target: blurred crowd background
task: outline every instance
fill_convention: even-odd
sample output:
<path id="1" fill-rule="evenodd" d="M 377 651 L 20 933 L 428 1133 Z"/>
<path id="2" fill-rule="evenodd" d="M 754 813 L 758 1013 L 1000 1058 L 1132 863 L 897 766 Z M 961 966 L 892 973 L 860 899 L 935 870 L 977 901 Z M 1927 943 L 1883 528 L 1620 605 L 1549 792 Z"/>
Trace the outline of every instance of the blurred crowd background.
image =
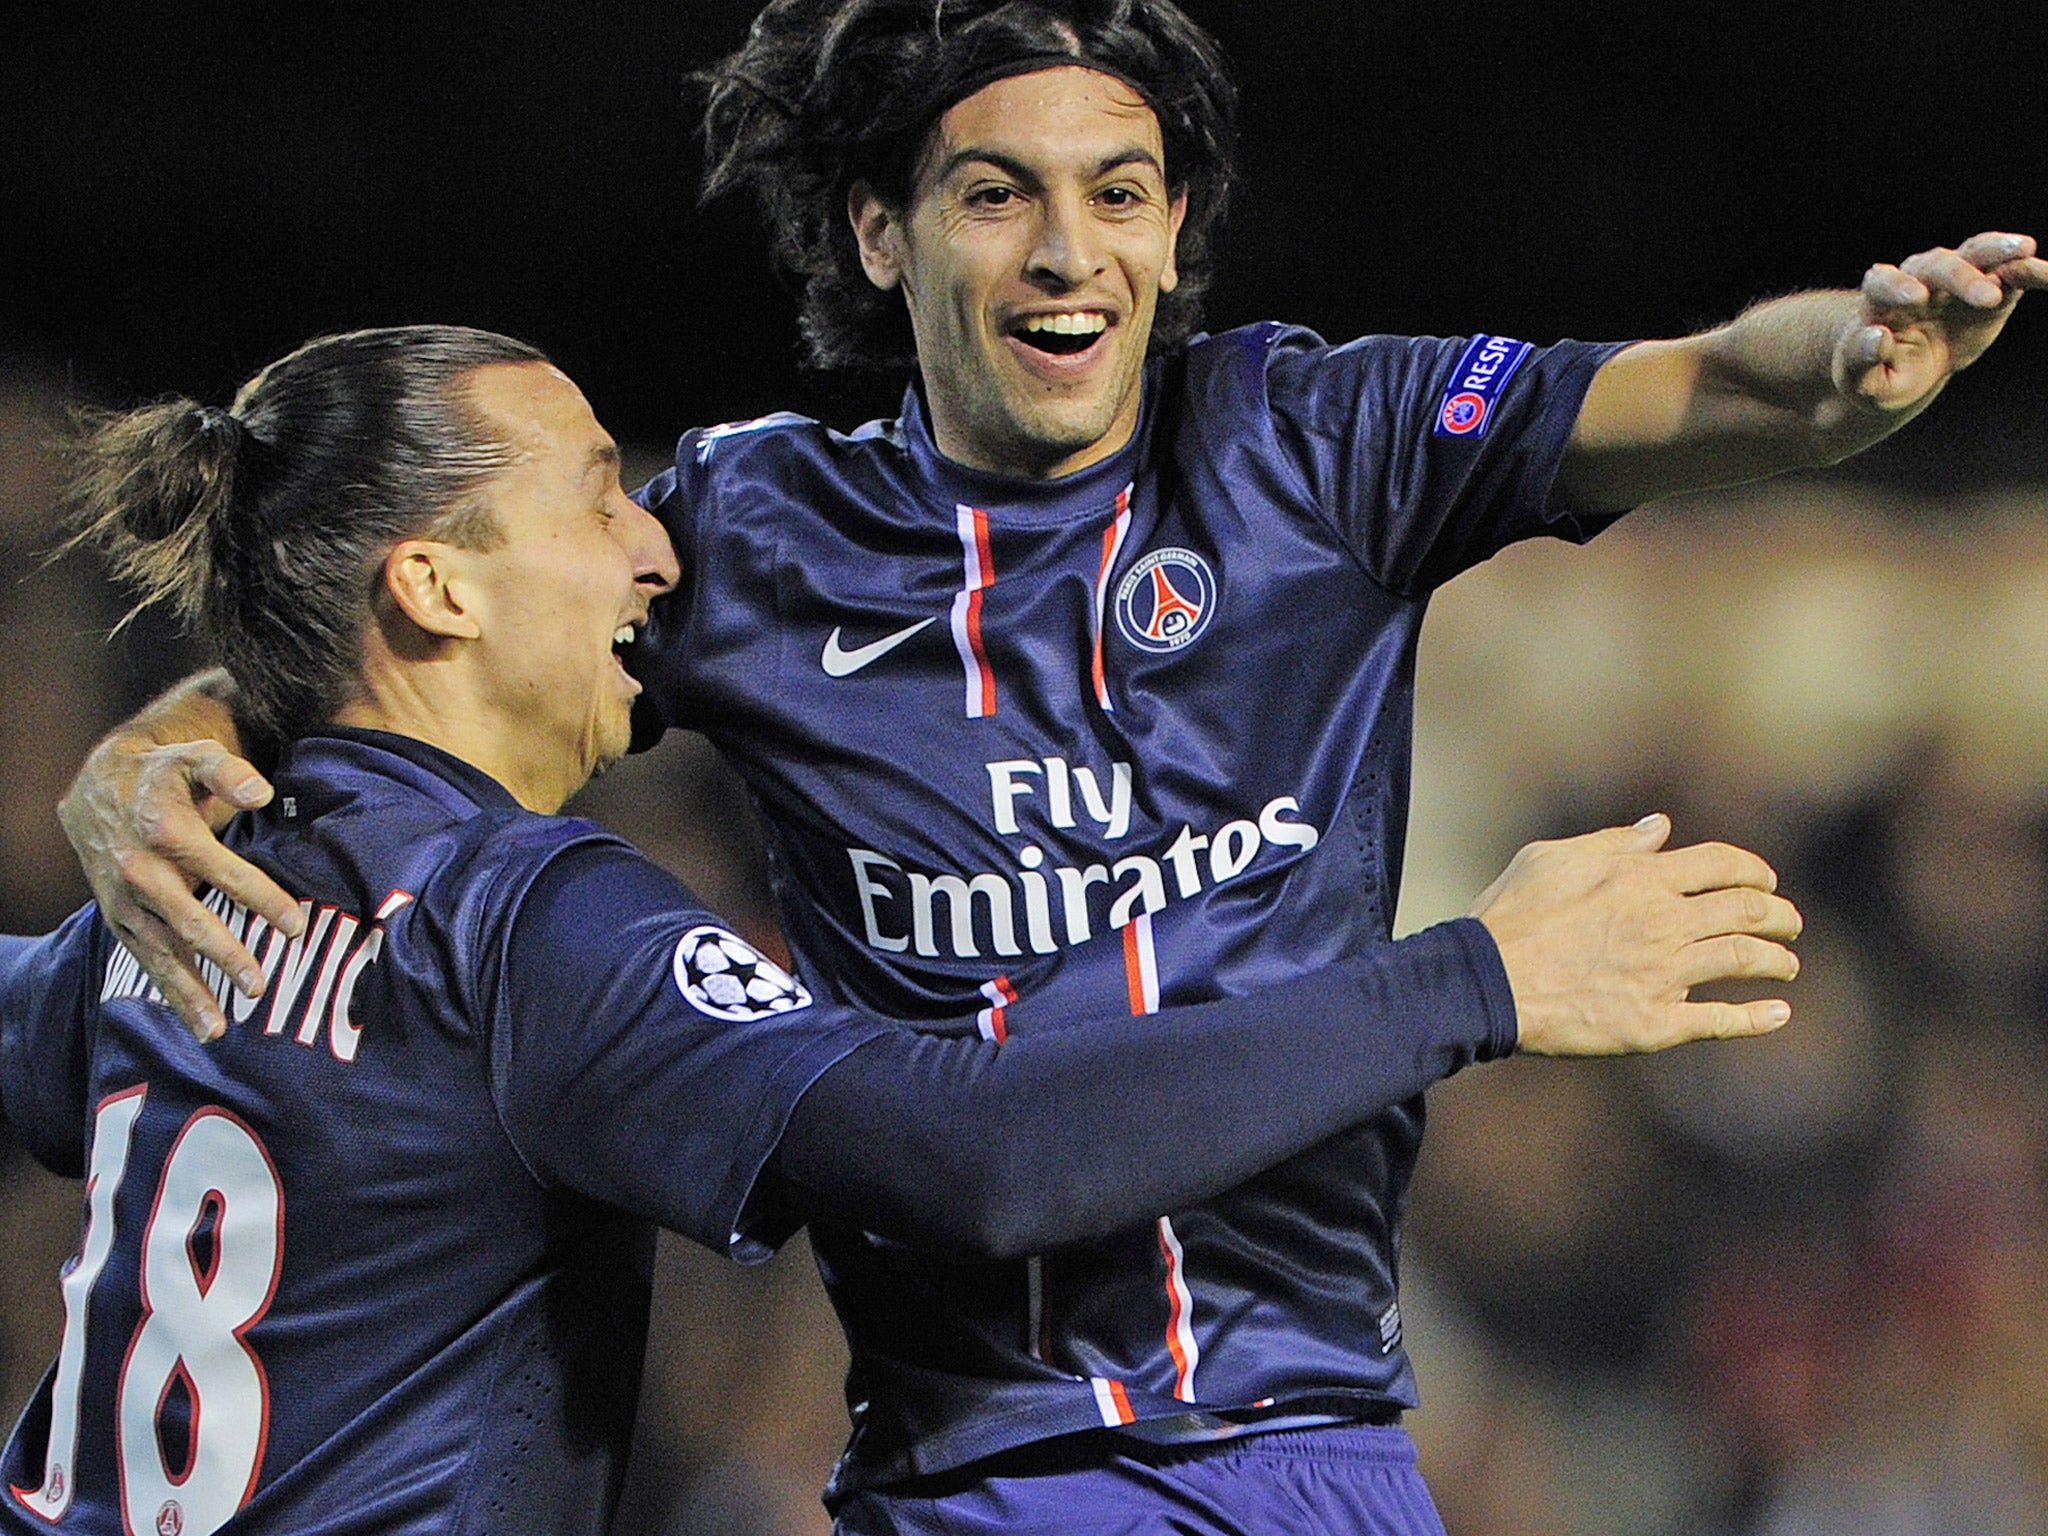
<path id="1" fill-rule="evenodd" d="M 1461 911 L 1522 842 L 1669 811 L 1681 841 L 1723 837 L 1763 851 L 1808 919 L 1793 1025 L 1775 1037 L 1616 1063 L 1512 1062 L 1471 1070 L 1436 1090 L 1404 1259 L 1404 1306 L 1426 1403 L 1410 1420 L 1452 1536 L 2040 1536 L 2048 1531 L 2048 511 L 2048 304 L 1902 439 L 1840 471 L 1653 509 L 1581 550 L 1529 545 L 1452 584 L 1426 628 L 1405 930 Z M 69 402 L 127 403 L 175 388 L 223 401 L 246 373 L 310 333 L 362 323 L 448 318 L 519 332 L 553 350 L 648 471 L 681 425 L 792 405 L 847 423 L 890 408 L 897 384 L 820 382 L 794 370 L 790 306 L 739 211 L 693 212 L 685 68 L 738 40 L 753 0 L 513 5 L 53 9 L 15 19 L 0 74 L 0 931 L 43 930 L 83 897 L 51 808 L 93 738 L 193 659 L 177 638 L 147 624 L 107 641 L 119 602 L 85 561 L 51 563 L 54 439 Z M 2015 129 L 2037 89 L 2021 15 L 1986 41 L 1888 0 L 1775 14 L 1766 50 L 1739 7 L 1398 16 L 1310 1 L 1190 4 L 1240 62 L 1248 170 L 1213 319 L 1298 318 L 1327 332 L 1489 329 L 1528 336 L 1665 334 L 1726 315 L 1760 292 L 1853 279 L 1863 263 L 1999 224 L 2041 229 L 2042 146 Z M 816 1494 L 843 1431 L 843 1349 L 801 1243 L 757 1271 L 668 1244 L 625 1536 L 817 1536 Z M 701 742 L 679 736 L 600 783 L 577 808 L 625 830 L 762 942 L 774 943 L 745 800 Z M 0 1414 L 23 1402 L 57 1341 L 56 1273 L 76 1242 L 79 1192 L 0 1144 Z"/>

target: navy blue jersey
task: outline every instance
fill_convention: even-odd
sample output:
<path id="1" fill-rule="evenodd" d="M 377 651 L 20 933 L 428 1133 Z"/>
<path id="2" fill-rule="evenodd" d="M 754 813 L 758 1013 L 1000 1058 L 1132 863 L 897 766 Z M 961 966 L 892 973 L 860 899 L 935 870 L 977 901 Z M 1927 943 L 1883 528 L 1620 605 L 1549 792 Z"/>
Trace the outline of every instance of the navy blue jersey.
<path id="1" fill-rule="evenodd" d="M 1266 325 L 1196 341 L 1181 358 L 1151 364 L 1135 439 L 1106 461 L 1050 484 L 975 472 L 938 454 L 914 389 L 901 418 L 842 435 L 789 415 L 691 433 L 644 497 L 670 528 L 685 570 L 678 592 L 659 604 L 638 664 L 654 715 L 705 730 L 743 774 L 764 810 L 781 917 L 805 968 L 849 1001 L 940 1024 L 968 1012 L 990 1039 L 1054 1028 L 1111 1002 L 1141 1014 L 1172 1002 L 1257 993 L 1302 970 L 1387 943 L 1405 826 L 1415 644 L 1430 590 L 1515 539 L 1541 533 L 1588 538 L 1606 519 L 1571 516 L 1549 493 L 1585 390 L 1612 347 L 1376 338 L 1333 349 L 1301 330 Z M 814 1246 L 851 1341 L 854 1435 L 838 1490 L 950 1467 L 1040 1437 L 1105 1425 L 1168 1438 L 1380 1412 L 1416 1400 L 1396 1303 L 1399 1215 L 1424 1122 L 1419 1096 L 1220 1197 L 1099 1242 L 1001 1266 L 933 1259 L 834 1221 L 813 1221 Z"/>
<path id="2" fill-rule="evenodd" d="M 290 749 L 270 808 L 238 821 L 230 841 L 305 899 L 308 933 L 292 943 L 214 899 L 272 977 L 262 999 L 227 998 L 227 1036 L 203 1047 L 190 1038 L 89 907 L 48 939 L 0 944 L 0 1083 L 8 1125 L 41 1160 L 86 1180 L 82 1248 L 65 1272 L 63 1349 L 6 1447 L 0 1530 L 195 1536 L 221 1528 L 300 1532 L 598 1532 L 605 1527 L 623 1464 L 643 1356 L 655 1221 L 720 1250 L 780 1235 L 788 1220 L 749 1194 L 795 1103 L 813 1078 L 884 1028 L 809 1002 L 798 983 L 728 934 L 676 885 L 621 890 L 617 902 L 547 926 L 547 957 L 524 955 L 517 920 L 530 886 L 571 866 L 651 868 L 588 823 L 531 815 L 485 775 L 423 744 L 377 733 L 337 733 Z M 561 980 L 510 997 L 506 971 L 544 967 Z"/>

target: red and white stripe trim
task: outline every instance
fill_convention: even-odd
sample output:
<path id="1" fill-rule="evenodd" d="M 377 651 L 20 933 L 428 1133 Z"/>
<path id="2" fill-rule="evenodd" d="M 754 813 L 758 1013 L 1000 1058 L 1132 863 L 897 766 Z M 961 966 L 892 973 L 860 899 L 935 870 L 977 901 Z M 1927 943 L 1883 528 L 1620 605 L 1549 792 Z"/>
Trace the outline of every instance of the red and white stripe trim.
<path id="1" fill-rule="evenodd" d="M 1160 1006 L 1160 993 L 1151 913 L 1147 912 L 1134 917 L 1122 930 L 1130 1011 L 1134 1016 L 1156 1013 Z"/>
<path id="2" fill-rule="evenodd" d="M 1007 976 L 1003 976 L 983 984 L 978 991 L 990 1001 L 991 1006 L 980 1011 L 977 1016 L 977 1025 L 981 1037 L 1000 1044 L 1007 1039 L 1005 1007 L 1017 1001 L 1019 995 Z"/>
<path id="3" fill-rule="evenodd" d="M 1194 1376 L 1202 1355 L 1192 1324 L 1193 1300 L 1187 1280 L 1184 1250 L 1168 1216 L 1157 1221 L 1157 1234 L 1164 1263 L 1168 1314 L 1166 1345 L 1175 1366 L 1174 1395 L 1182 1401 L 1195 1402 Z M 1127 981 L 1131 1011 L 1135 1015 L 1156 1013 L 1160 1006 L 1160 989 L 1151 913 L 1136 916 L 1123 930 Z"/>
<path id="4" fill-rule="evenodd" d="M 1134 1423 L 1136 1416 L 1123 1383 L 1112 1379 L 1095 1377 L 1090 1380 L 1102 1422 L 1107 1427 L 1118 1427 Z"/>
<path id="5" fill-rule="evenodd" d="M 1129 530 L 1132 487 L 1127 485 L 1117 498 L 1114 515 L 1103 537 L 1102 555 L 1094 595 L 1094 631 L 1091 675 L 1097 702 L 1104 712 L 1113 712 L 1113 706 L 1107 686 L 1104 664 L 1104 637 L 1108 616 L 1109 585 L 1116 563 Z"/>
<path id="6" fill-rule="evenodd" d="M 968 718 L 986 718 L 997 714 L 996 682 L 984 648 L 982 629 L 983 594 L 995 580 L 987 513 L 965 505 L 956 506 L 957 528 L 963 551 L 964 583 L 953 602 L 950 616 L 953 638 L 963 666 L 965 681 L 965 712 Z"/>
<path id="7" fill-rule="evenodd" d="M 1176 1369 L 1175 1396 L 1183 1401 L 1195 1402 L 1194 1377 L 1200 1358 L 1200 1350 L 1192 1328 L 1192 1298 L 1185 1278 L 1185 1256 L 1169 1217 L 1160 1217 L 1157 1226 L 1162 1255 L 1165 1261 L 1169 1309 L 1167 1344 Z"/>

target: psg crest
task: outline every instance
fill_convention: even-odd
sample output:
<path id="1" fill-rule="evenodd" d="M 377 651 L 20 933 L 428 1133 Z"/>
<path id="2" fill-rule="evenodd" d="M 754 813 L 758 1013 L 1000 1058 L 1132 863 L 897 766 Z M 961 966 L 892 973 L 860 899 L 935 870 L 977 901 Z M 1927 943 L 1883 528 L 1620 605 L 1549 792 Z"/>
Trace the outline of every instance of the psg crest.
<path id="1" fill-rule="evenodd" d="M 1209 624 L 1217 598 L 1217 582 L 1207 562 L 1195 552 L 1176 547 L 1153 551 L 1140 560 L 1117 588 L 1115 605 L 1118 624 L 1125 637 L 1140 648 L 1155 653 L 1173 652 L 1193 642 Z"/>
<path id="2" fill-rule="evenodd" d="M 741 1024 L 810 1005 L 812 997 L 800 982 L 729 931 L 702 925 L 686 933 L 675 950 L 673 970 L 676 983 L 683 996 L 701 1012 L 720 1019 Z"/>

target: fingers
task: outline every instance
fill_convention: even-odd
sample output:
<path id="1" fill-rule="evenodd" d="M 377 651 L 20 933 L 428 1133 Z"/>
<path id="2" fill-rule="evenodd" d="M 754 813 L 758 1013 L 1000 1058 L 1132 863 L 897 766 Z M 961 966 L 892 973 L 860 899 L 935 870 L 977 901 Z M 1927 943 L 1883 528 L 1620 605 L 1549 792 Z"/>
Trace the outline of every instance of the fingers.
<path id="1" fill-rule="evenodd" d="M 1791 1006 L 1781 998 L 1742 1003 L 1718 1002 L 1684 1003 L 1677 1006 L 1678 1032 L 1672 1043 L 1706 1040 L 1727 1040 L 1768 1034 L 1782 1027 L 1791 1017 Z"/>
<path id="2" fill-rule="evenodd" d="M 253 765 L 216 742 L 203 741 L 190 744 L 186 750 L 189 774 L 195 787 L 239 809 L 254 809 L 268 803 L 275 792 L 269 782 Z"/>
<path id="3" fill-rule="evenodd" d="M 188 949 L 181 947 L 174 932 L 148 910 L 136 907 L 117 914 L 103 907 L 103 915 L 124 947 L 134 956 L 169 1005 L 201 1043 L 219 1038 L 225 1032 L 226 1020 L 217 998 L 201 977 Z"/>
<path id="4" fill-rule="evenodd" d="M 1630 828 L 1622 829 L 1638 851 L 1653 852 L 1661 849 L 1670 836 L 1672 825 L 1668 816 L 1659 812 L 1644 816 Z"/>
<path id="5" fill-rule="evenodd" d="M 1687 895 L 1735 887 L 1747 887 L 1767 892 L 1776 890 L 1777 875 L 1768 863 L 1753 852 L 1722 842 L 1709 842 L 1670 850 L 1659 855 L 1660 872 L 1674 890 Z"/>
<path id="6" fill-rule="evenodd" d="M 60 818 L 77 851 L 103 915 L 173 1008 L 201 1040 L 218 1037 L 226 1022 L 206 975 L 208 962 L 246 995 L 259 996 L 265 983 L 257 961 L 227 925 L 192 894 L 195 885 L 207 885 L 290 936 L 304 930 L 304 911 L 272 879 L 222 845 L 202 813 L 202 805 L 253 806 L 270 799 L 271 787 L 250 764 L 212 741 L 159 747 L 111 738 L 94 751 L 60 807 Z"/>
<path id="7" fill-rule="evenodd" d="M 1713 890 L 1684 898 L 1680 932 L 1691 941 L 1736 934 L 1749 934 L 1785 942 L 1796 940 L 1803 928 L 1803 919 L 1797 908 L 1783 897 L 1749 885 Z"/>
<path id="8" fill-rule="evenodd" d="M 1866 271 L 1861 287 L 1862 296 L 1869 305 L 1880 312 L 1921 308 L 1932 301 L 1933 293 L 1925 281 L 1900 266 L 1888 263 L 1876 263 Z"/>
<path id="9" fill-rule="evenodd" d="M 139 892 L 155 913 L 175 919 L 182 930 L 195 927 L 205 944 L 200 952 L 238 979 L 255 968 L 240 946 L 223 947 L 226 928 L 189 898 L 193 885 L 208 885 L 292 937 L 302 931 L 303 917 L 297 901 L 254 865 L 228 850 L 195 807 L 195 794 L 209 794 L 244 805 L 260 805 L 272 797 L 272 787 L 254 767 L 216 743 L 208 741 L 155 749 L 148 753 L 133 785 L 115 798 L 101 835 L 121 880 L 146 888 Z M 200 923 L 186 908 L 204 915 Z"/>
<path id="10" fill-rule="evenodd" d="M 1680 986 L 1687 989 L 1705 984 L 1737 980 L 1792 981 L 1800 971 L 1797 956 L 1783 944 L 1749 934 L 1723 934 L 1686 945 L 1679 953 L 1675 975 Z"/>
<path id="11" fill-rule="evenodd" d="M 1992 269 L 1993 274 L 2010 291 L 2024 290 L 2033 291 L 2048 289 L 2048 261 L 2035 255 L 2002 263 Z"/>
<path id="12" fill-rule="evenodd" d="M 180 890 L 188 892 L 193 885 L 208 886 L 293 938 L 304 930 L 305 914 L 299 903 L 262 870 L 210 837 L 202 842 L 194 841 L 179 849 L 176 863 L 162 862 L 160 868 L 169 872 Z M 206 923 L 194 936 L 199 954 L 219 965 L 252 995 L 261 989 L 261 979 L 246 951 L 239 946 L 223 947 L 220 937 L 227 934 L 226 928 L 187 894 L 185 900 L 205 915 Z M 156 909 L 168 916 L 187 917 L 175 903 Z M 244 986 L 243 970 L 249 970 L 251 985 Z M 193 925 L 180 921 L 181 931 Z"/>
<path id="13" fill-rule="evenodd" d="M 173 864 L 147 853 L 130 853 L 116 860 L 116 871 L 125 898 L 121 915 L 139 911 L 165 930 L 177 946 L 180 965 L 194 958 L 211 962 L 246 996 L 260 996 L 265 983 L 259 963 L 212 910 L 195 896 L 189 876 Z M 277 888 L 261 872 L 215 844 L 223 874 L 218 881 L 202 874 L 201 881 L 231 896 L 227 867 L 237 867 L 275 892 Z M 303 910 L 287 897 L 293 922 L 287 936 L 303 928 Z M 255 912 L 253 903 L 241 903 Z"/>
<path id="14" fill-rule="evenodd" d="M 2029 236 L 1991 231 L 1973 236 L 1955 249 L 1936 248 L 1913 255 L 1901 264 L 1878 263 L 1865 274 L 1863 292 L 1866 300 L 1880 309 L 1921 308 L 1933 303 L 1938 296 L 1950 296 L 1976 308 L 1993 309 L 2008 299 L 2008 287 L 2038 287 L 2048 280 L 2048 265 L 2039 261 L 2035 241 Z"/>
<path id="15" fill-rule="evenodd" d="M 2006 295 L 2000 282 L 1957 250 L 1939 248 L 1911 256 L 1903 265 L 1902 276 L 1919 282 L 1927 297 L 1908 300 L 1909 304 L 1927 304 L 1937 295 L 1948 296 L 1980 309 L 1992 309 L 2004 302 Z"/>
<path id="16" fill-rule="evenodd" d="M 1956 254 L 1974 266 L 1987 271 L 2003 264 L 2034 257 L 2037 253 L 2036 241 L 2030 236 L 2007 232 L 1984 232 L 1972 236 L 1956 247 Z"/>

